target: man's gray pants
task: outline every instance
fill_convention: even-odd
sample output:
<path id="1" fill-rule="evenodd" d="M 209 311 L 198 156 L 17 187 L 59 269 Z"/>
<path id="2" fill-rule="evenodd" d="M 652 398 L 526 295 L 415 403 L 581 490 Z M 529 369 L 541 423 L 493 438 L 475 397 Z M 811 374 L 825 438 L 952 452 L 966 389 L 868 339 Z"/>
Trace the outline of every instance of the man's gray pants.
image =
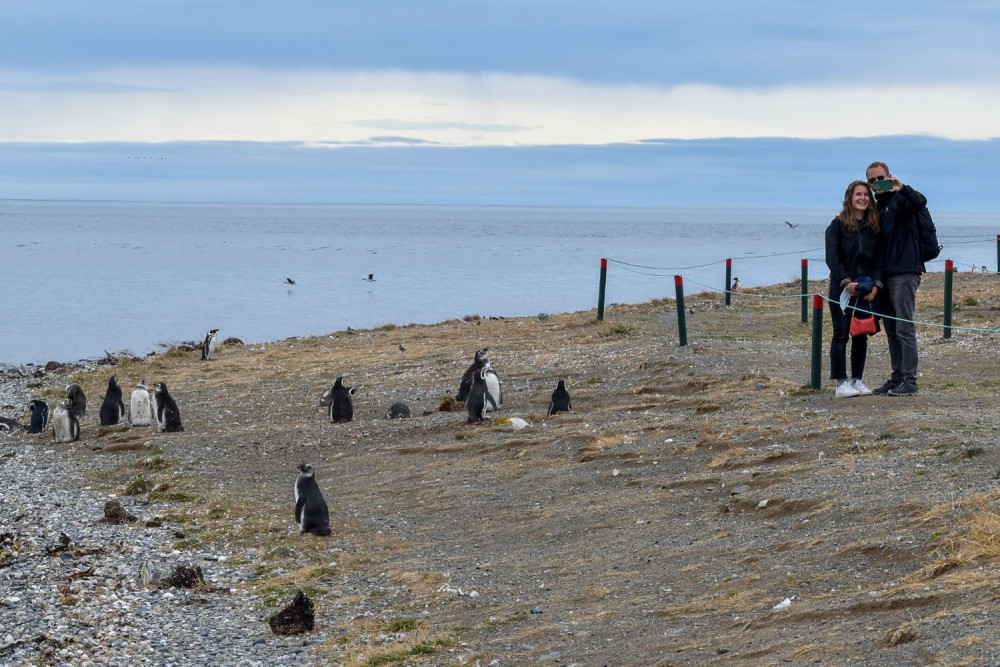
<path id="1" fill-rule="evenodd" d="M 914 322 L 916 293 L 921 281 L 920 275 L 916 273 L 887 276 L 884 282 L 887 299 L 886 314 L 897 319 L 884 319 L 883 324 L 887 336 L 893 380 L 897 382 L 907 380 L 916 384 L 918 361 L 918 352 L 916 330 Z"/>

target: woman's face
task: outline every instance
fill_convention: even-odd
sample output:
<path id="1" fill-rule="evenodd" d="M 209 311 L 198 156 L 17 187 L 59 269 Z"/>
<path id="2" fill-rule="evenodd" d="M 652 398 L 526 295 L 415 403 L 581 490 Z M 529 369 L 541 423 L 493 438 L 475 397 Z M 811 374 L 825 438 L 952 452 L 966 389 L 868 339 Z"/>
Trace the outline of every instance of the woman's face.
<path id="1" fill-rule="evenodd" d="M 870 195 L 868 187 L 862 184 L 858 184 L 853 190 L 851 198 L 851 206 L 857 217 L 863 217 L 864 213 L 870 204 Z"/>

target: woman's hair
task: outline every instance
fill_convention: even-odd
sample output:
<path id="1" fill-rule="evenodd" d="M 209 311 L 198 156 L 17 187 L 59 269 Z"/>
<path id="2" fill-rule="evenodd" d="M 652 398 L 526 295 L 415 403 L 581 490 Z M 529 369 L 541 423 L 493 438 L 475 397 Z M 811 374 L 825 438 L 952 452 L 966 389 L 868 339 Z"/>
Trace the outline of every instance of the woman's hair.
<path id="1" fill-rule="evenodd" d="M 859 226 L 867 228 L 874 232 L 880 232 L 880 224 L 876 202 L 869 189 L 870 204 L 865 210 L 864 215 L 860 224 L 855 221 L 852 203 L 854 191 L 857 186 L 862 186 L 868 189 L 869 185 L 864 181 L 856 180 L 849 185 L 845 193 L 842 210 L 838 217 L 850 231 L 857 231 Z"/>

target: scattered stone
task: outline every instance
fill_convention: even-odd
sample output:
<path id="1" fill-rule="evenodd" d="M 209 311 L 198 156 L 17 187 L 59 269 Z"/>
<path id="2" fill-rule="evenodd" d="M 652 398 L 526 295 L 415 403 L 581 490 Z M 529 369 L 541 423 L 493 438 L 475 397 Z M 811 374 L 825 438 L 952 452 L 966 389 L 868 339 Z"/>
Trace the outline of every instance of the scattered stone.
<path id="1" fill-rule="evenodd" d="M 295 595 L 291 603 L 268 620 L 268 624 L 273 632 L 280 635 L 292 635 L 310 632 L 314 629 L 314 604 L 300 589 Z"/>
<path id="2" fill-rule="evenodd" d="M 127 511 L 116 498 L 107 502 L 104 507 L 104 518 L 102 522 L 114 525 L 137 522 L 138 518 Z"/>
<path id="3" fill-rule="evenodd" d="M 143 588 L 150 588 L 157 584 L 159 580 L 159 574 L 154 567 L 151 567 L 149 563 L 144 561 L 140 567 L 138 578 L 139 586 Z"/>
<path id="4" fill-rule="evenodd" d="M 763 499 L 765 500 L 760 501 L 757 506 L 757 509 L 763 509 L 768 505 L 769 501 L 768 499 Z"/>
<path id="5" fill-rule="evenodd" d="M 522 418 L 516 417 L 504 417 L 493 420 L 492 425 L 496 429 L 513 431 L 520 430 L 528 426 L 528 422 Z"/>
<path id="6" fill-rule="evenodd" d="M 542 614 L 543 610 L 539 607 L 535 607 L 530 610 L 531 615 L 532 614 Z"/>
<path id="7" fill-rule="evenodd" d="M 46 363 L 44 367 L 45 372 L 52 372 L 64 368 L 65 366 L 64 364 L 53 360 Z"/>
<path id="8" fill-rule="evenodd" d="M 731 492 L 732 495 L 738 495 L 746 492 L 750 490 L 750 485 L 741 485 L 741 486 L 734 488 Z"/>
<path id="9" fill-rule="evenodd" d="M 163 523 L 161 517 L 155 517 L 145 522 L 145 527 L 149 528 L 153 528 L 162 527 Z"/>

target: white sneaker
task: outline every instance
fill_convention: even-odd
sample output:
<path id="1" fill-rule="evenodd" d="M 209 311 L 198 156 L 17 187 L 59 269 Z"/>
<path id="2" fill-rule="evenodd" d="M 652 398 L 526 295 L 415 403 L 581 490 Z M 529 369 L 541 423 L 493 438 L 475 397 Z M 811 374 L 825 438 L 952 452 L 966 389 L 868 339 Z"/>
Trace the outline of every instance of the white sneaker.
<path id="1" fill-rule="evenodd" d="M 861 379 L 852 379 L 851 382 L 852 387 L 859 392 L 858 395 L 865 396 L 873 394 L 873 391 L 866 386 Z"/>
<path id="2" fill-rule="evenodd" d="M 835 398 L 842 398 L 855 397 L 861 395 L 860 391 L 854 387 L 850 381 L 845 380 L 838 385 L 835 394 Z"/>

